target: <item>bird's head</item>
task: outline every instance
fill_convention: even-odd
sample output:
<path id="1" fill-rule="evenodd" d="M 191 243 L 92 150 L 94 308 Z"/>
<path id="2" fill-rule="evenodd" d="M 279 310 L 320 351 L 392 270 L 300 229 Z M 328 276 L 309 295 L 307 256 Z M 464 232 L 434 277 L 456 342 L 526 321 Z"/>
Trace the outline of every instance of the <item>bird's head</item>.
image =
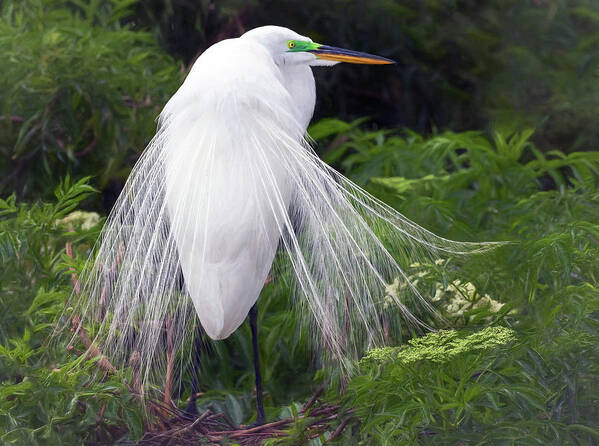
<path id="1" fill-rule="evenodd" d="M 362 64 L 391 64 L 396 62 L 386 58 L 366 53 L 315 43 L 309 38 L 301 35 L 287 28 L 275 26 L 263 26 L 246 32 L 241 38 L 250 39 L 264 46 L 271 54 L 277 65 L 297 65 L 328 66 L 343 62 Z"/>

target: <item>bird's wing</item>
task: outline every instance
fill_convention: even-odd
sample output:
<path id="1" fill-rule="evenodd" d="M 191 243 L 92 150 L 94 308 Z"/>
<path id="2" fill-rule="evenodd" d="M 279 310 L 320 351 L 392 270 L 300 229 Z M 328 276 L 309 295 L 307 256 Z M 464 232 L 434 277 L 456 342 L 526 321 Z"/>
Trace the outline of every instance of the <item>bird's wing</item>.
<path id="1" fill-rule="evenodd" d="M 283 221 L 290 200 L 290 192 L 285 173 L 275 157 L 270 155 L 271 147 L 255 147 L 265 143 L 255 133 L 255 115 L 261 111 L 252 108 L 241 107 L 230 115 L 232 120 L 221 120 L 217 117 L 191 118 L 181 123 L 171 123 L 170 130 L 182 136 L 169 139 L 166 166 L 166 203 L 172 234 L 176 244 L 185 283 L 203 327 L 212 339 L 225 339 L 242 323 L 251 307 L 256 301 L 271 267 L 281 233 L 276 221 Z"/>
<path id="2" fill-rule="evenodd" d="M 225 339 L 241 324 L 258 297 L 271 266 L 280 237 L 282 222 L 287 211 L 291 195 L 286 172 L 277 156 L 278 142 L 263 130 L 264 122 L 279 128 L 289 126 L 287 116 L 273 113 L 273 105 L 290 113 L 293 102 L 277 76 L 278 71 L 269 56 L 258 45 L 237 40 L 216 47 L 217 51 L 203 56 L 182 88 L 165 109 L 167 142 L 164 148 L 166 169 L 165 188 L 168 215 L 186 286 L 202 325 L 212 339 Z M 234 61 L 234 69 L 226 69 L 230 61 Z M 299 132 L 293 137 L 300 139 L 303 135 Z"/>

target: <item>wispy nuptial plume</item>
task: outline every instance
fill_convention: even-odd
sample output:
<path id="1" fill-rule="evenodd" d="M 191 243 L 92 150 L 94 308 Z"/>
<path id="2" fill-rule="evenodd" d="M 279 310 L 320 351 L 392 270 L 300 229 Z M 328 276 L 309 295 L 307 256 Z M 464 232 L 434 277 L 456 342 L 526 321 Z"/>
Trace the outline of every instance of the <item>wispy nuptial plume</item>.
<path id="1" fill-rule="evenodd" d="M 144 390 L 164 381 L 167 347 L 181 353 L 197 333 L 198 322 L 212 339 L 225 339 L 243 322 L 269 274 L 291 270 L 295 292 L 294 303 L 305 308 L 304 313 L 313 326 L 314 344 L 327 356 L 335 359 L 346 372 L 365 349 L 382 345 L 387 332 L 421 325 L 413 311 L 433 312 L 428 299 L 410 279 L 406 269 L 414 262 L 435 264 L 438 259 L 482 252 L 495 246 L 491 243 L 466 243 L 444 239 L 415 224 L 322 162 L 304 137 L 313 106 L 308 117 L 297 100 L 297 85 L 290 87 L 268 49 L 245 37 L 220 43 L 232 61 L 220 66 L 213 46 L 197 62 L 184 84 L 168 103 L 160 116 L 157 134 L 137 162 L 102 231 L 101 237 L 81 278 L 82 288 L 73 313 L 95 337 L 95 345 L 117 366 L 127 365 L 134 357 Z M 176 354 L 180 374 L 186 355 Z M 167 323 L 173 332 L 166 336 Z"/>

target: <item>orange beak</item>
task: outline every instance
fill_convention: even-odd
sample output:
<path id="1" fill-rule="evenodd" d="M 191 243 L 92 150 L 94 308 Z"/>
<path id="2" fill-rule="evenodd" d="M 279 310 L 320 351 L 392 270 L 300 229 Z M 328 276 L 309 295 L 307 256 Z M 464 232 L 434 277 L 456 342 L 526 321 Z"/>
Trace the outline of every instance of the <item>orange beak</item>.
<path id="1" fill-rule="evenodd" d="M 326 45 L 320 45 L 317 49 L 309 50 L 309 52 L 313 53 L 320 59 L 358 64 L 393 64 L 397 62 L 383 57 L 361 52 L 334 47 Z"/>

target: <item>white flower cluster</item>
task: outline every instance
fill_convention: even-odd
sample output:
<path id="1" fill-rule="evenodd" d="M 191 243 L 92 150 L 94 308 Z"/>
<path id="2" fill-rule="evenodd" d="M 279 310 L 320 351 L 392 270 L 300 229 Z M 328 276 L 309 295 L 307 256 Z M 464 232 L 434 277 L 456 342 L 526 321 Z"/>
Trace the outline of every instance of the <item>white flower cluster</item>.
<path id="1" fill-rule="evenodd" d="M 482 308 L 487 308 L 490 312 L 497 313 L 504 305 L 504 304 L 492 298 L 487 294 L 480 296 L 474 284 L 467 282 L 463 283 L 459 280 L 455 280 L 446 287 L 438 282 L 433 301 L 447 300 L 443 305 L 446 312 L 452 316 L 463 316 L 465 312 L 475 309 Z"/>
<path id="2" fill-rule="evenodd" d="M 399 277 L 396 277 L 393 282 L 385 287 L 385 295 L 383 303 L 383 308 L 386 309 L 393 304 L 396 299 L 399 299 L 400 281 Z"/>
<path id="3" fill-rule="evenodd" d="M 87 230 L 92 228 L 96 226 L 100 221 L 100 215 L 94 212 L 87 212 L 78 210 L 70 213 L 65 217 L 61 219 L 56 221 L 56 224 L 66 226 L 72 228 L 79 228 L 83 230 Z"/>
<path id="4" fill-rule="evenodd" d="M 463 282 L 459 280 L 455 280 L 446 286 L 439 282 L 435 283 L 436 288 L 435 293 L 432 299 L 433 302 L 440 302 L 443 309 L 449 316 L 457 317 L 464 316 L 465 313 L 472 310 L 483 308 L 493 313 L 497 313 L 504 305 L 504 304 L 492 298 L 487 294 L 481 295 L 474 284 L 470 282 Z M 394 303 L 399 297 L 401 291 L 409 284 L 397 276 L 393 282 L 385 287 L 385 294 L 383 305 L 385 309 Z M 421 279 L 428 276 L 429 272 L 425 269 L 409 276 L 408 279 L 412 287 L 416 287 Z M 421 268 L 424 266 L 419 263 L 414 263 L 409 266 L 412 268 Z M 444 261 L 440 259 L 435 261 L 435 265 L 441 265 Z"/>

